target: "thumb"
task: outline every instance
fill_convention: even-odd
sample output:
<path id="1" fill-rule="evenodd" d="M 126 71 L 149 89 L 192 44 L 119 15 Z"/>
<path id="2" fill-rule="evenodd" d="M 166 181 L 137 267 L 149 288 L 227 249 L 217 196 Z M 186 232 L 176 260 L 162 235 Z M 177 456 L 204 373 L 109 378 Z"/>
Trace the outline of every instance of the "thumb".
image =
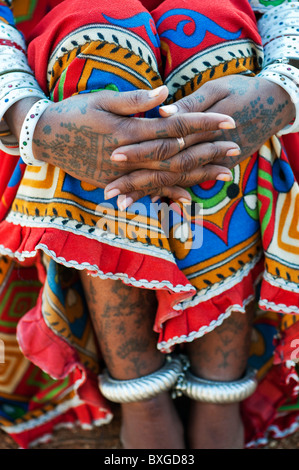
<path id="1" fill-rule="evenodd" d="M 119 115 L 126 116 L 141 113 L 152 109 L 162 104 L 167 97 L 169 92 L 167 86 L 163 85 L 157 88 L 149 90 L 144 90 L 140 89 L 126 92 L 114 92 L 104 90 L 100 92 L 100 105 L 103 110 Z"/>

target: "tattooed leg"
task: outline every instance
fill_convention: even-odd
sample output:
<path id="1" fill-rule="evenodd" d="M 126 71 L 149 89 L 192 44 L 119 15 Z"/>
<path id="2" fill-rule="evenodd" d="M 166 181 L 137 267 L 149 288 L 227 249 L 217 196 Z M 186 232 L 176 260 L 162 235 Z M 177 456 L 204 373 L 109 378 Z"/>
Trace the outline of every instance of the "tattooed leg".
<path id="1" fill-rule="evenodd" d="M 163 365 L 165 358 L 157 349 L 157 335 L 153 331 L 154 316 L 156 311 L 156 299 L 155 292 L 126 286 L 121 281 L 103 280 L 88 276 L 83 271 L 81 278 L 85 291 L 91 318 L 104 360 L 111 375 L 115 378 L 120 380 L 137 378 L 155 371 Z M 184 448 L 183 435 L 183 430 L 172 400 L 168 393 L 162 393 L 158 396 L 150 400 L 121 405 L 122 419 L 121 439 L 125 448 L 158 449 L 158 448 L 173 449 Z"/>
<path id="2" fill-rule="evenodd" d="M 188 352 L 192 370 L 195 375 L 211 380 L 230 381 L 240 378 L 246 370 L 249 351 L 251 332 L 251 327 L 254 314 L 254 305 L 250 304 L 246 310 L 246 314 L 234 313 L 212 332 L 188 345 Z M 188 434 L 190 448 L 205 449 L 235 449 L 244 447 L 244 434 L 243 425 L 240 414 L 240 403 L 222 405 L 218 404 L 211 404 L 192 401 L 190 405 L 190 416 Z"/>

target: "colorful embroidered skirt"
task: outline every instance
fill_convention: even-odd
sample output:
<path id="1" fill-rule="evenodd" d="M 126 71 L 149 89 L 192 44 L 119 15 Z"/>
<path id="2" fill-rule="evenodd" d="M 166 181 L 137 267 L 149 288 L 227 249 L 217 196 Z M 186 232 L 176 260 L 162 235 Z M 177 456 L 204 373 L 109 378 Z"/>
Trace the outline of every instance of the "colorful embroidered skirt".
<path id="1" fill-rule="evenodd" d="M 124 213 L 117 209 L 116 200 L 104 201 L 103 190 L 73 178 L 55 166 L 27 167 L 16 157 L 1 155 L 0 210 L 0 322 L 1 344 L 6 356 L 0 365 L 0 425 L 24 448 L 52 432 L 56 425 L 81 423 L 85 427 L 107 423 L 113 418 L 108 403 L 104 400 L 97 387 L 100 360 L 78 272 L 84 269 L 102 278 L 120 279 L 127 284 L 156 291 L 158 307 L 154 329 L 159 335 L 158 348 L 165 353 L 176 346 L 200 337 L 217 327 L 234 311 L 244 313 L 247 303 L 256 298 L 259 305 L 253 332 L 250 362 L 258 371 L 259 385 L 256 393 L 242 404 L 248 447 L 265 444 L 269 435 L 280 437 L 297 429 L 299 417 L 296 339 L 299 333 L 298 312 L 299 243 L 297 222 L 298 192 L 294 163 L 298 157 L 298 135 L 290 135 L 280 140 L 276 136 L 265 143 L 260 151 L 234 168 L 232 182 L 212 181 L 190 188 L 194 207 L 201 207 L 201 214 L 174 210 L 167 233 L 158 212 L 153 211 L 150 197 L 144 197 Z M 175 101 L 195 90 L 207 81 L 226 75 L 240 74 L 254 75 L 262 65 L 262 50 L 254 16 L 247 1 L 228 0 L 226 4 L 201 0 L 184 9 L 178 0 L 157 1 L 150 12 L 137 0 L 126 2 L 89 0 L 87 12 L 79 0 L 66 0 L 42 17 L 29 37 L 29 61 L 41 85 L 54 101 L 60 101 L 75 94 L 107 89 L 118 91 L 155 88 L 165 82 L 170 91 L 169 102 Z M 74 140 L 92 156 L 97 148 L 91 130 L 85 129 L 83 133 L 74 135 Z M 58 148 L 62 143 L 58 134 L 52 142 Z"/>

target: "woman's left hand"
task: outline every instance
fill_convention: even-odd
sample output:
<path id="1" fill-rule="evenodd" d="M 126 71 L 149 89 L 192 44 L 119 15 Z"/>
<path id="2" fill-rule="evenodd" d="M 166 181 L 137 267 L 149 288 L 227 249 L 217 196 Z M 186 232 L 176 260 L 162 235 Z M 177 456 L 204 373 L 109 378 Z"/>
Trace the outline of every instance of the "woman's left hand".
<path id="1" fill-rule="evenodd" d="M 265 141 L 285 126 L 294 118 L 295 108 L 288 95 L 282 87 L 262 78 L 234 75 L 216 79 L 205 84 L 195 92 L 171 105 L 160 107 L 160 113 L 162 117 L 168 117 L 177 113 L 212 112 L 230 115 L 236 123 L 236 129 L 220 129 L 216 131 L 202 132 L 184 137 L 184 148 L 178 152 L 177 145 L 170 145 L 168 149 L 164 149 L 163 156 L 158 141 L 150 141 L 140 144 L 121 147 L 115 150 L 112 155 L 112 160 L 116 154 L 126 155 L 127 161 L 134 162 L 143 162 L 151 156 L 155 159 L 160 161 L 156 171 L 148 171 L 147 183 L 146 187 L 140 185 L 141 177 L 146 170 L 137 170 L 112 182 L 106 187 L 105 191 L 117 188 L 122 192 L 119 198 L 122 209 L 144 196 L 150 194 L 172 197 L 172 186 L 189 187 L 203 181 L 204 168 L 206 163 L 199 151 L 205 142 L 210 153 L 209 164 L 219 165 L 231 168 L 257 151 Z M 216 141 L 233 142 L 237 144 L 235 149 L 231 149 L 226 155 L 218 154 L 217 149 L 213 152 L 213 145 Z"/>

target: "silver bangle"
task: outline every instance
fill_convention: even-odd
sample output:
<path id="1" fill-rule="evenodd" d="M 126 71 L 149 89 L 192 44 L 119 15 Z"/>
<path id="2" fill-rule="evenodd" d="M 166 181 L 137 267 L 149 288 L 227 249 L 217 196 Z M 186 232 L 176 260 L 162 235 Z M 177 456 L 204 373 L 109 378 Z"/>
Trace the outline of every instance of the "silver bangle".
<path id="1" fill-rule="evenodd" d="M 163 392 L 171 390 L 175 385 L 183 370 L 183 366 L 179 357 L 168 355 L 166 358 L 166 363 L 158 370 L 145 376 L 134 379 L 124 380 L 117 380 L 112 378 L 107 370 L 104 371 L 102 375 L 99 376 L 99 388 L 104 397 L 113 402 L 120 403 L 127 403 L 147 400 L 154 397 Z"/>
<path id="2" fill-rule="evenodd" d="M 191 373 L 190 369 L 187 369 L 182 380 L 178 382 L 176 387 L 177 395 L 183 394 L 193 400 L 199 401 L 207 403 L 222 404 L 236 403 L 248 398 L 256 389 L 257 385 L 256 372 L 252 369 L 248 369 L 244 377 L 238 380 L 228 382 L 218 381 L 214 381 L 200 378 Z"/>
<path id="3" fill-rule="evenodd" d="M 1 22 L 0 27 L 0 37 L 1 43 L 2 45 L 6 45 L 6 41 L 9 46 L 11 46 L 11 42 L 13 42 L 19 45 L 23 50 L 27 50 L 26 42 L 24 38 L 23 34 L 14 27 L 8 24 Z"/>

